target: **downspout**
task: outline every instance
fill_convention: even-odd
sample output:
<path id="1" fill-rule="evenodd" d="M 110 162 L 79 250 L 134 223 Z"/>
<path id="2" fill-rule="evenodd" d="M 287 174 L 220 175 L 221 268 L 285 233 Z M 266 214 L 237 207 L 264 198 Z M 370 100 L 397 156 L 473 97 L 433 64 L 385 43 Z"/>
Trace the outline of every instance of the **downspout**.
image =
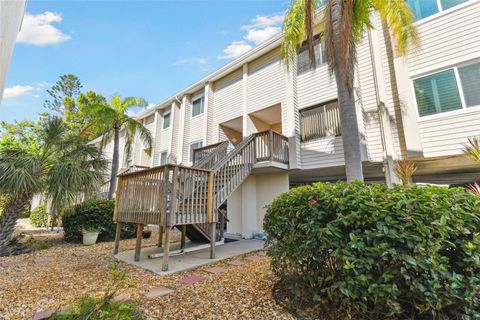
<path id="1" fill-rule="evenodd" d="M 369 28 L 368 33 L 369 47 L 371 55 L 372 72 L 373 76 L 374 83 L 378 117 L 379 117 L 379 126 L 382 145 L 383 171 L 384 171 L 386 183 L 389 188 L 392 188 L 396 178 L 393 172 L 394 165 L 393 156 L 388 147 L 386 139 L 387 139 L 386 130 L 385 126 L 388 125 L 389 118 L 388 115 L 388 110 L 385 105 L 385 103 L 381 100 L 379 92 L 378 76 L 377 74 L 375 56 L 374 49 L 372 41 L 372 34 Z"/>

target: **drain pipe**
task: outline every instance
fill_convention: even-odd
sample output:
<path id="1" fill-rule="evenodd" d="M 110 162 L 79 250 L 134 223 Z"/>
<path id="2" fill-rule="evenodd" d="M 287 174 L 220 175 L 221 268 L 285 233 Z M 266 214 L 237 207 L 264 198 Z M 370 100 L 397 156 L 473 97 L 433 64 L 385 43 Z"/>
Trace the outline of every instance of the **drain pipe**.
<path id="1" fill-rule="evenodd" d="M 380 88 L 378 76 L 378 73 L 375 56 L 380 56 L 380 54 L 375 52 L 375 48 L 373 44 L 371 29 L 368 30 L 369 47 L 371 55 L 372 73 L 373 75 L 378 117 L 379 119 L 379 125 L 382 147 L 383 169 L 385 176 L 386 183 L 389 188 L 393 187 L 393 185 L 398 180 L 393 171 L 394 165 L 394 161 L 393 156 L 394 152 L 393 145 L 387 139 L 393 140 L 390 124 L 389 113 L 384 101 L 383 102 L 380 96 Z"/>

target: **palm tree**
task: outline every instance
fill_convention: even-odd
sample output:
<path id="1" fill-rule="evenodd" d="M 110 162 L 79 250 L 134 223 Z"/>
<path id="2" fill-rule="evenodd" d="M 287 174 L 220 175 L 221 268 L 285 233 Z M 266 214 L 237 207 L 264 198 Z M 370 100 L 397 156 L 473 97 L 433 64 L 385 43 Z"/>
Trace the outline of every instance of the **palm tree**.
<path id="1" fill-rule="evenodd" d="M 359 130 L 353 90 L 357 46 L 362 38 L 364 31 L 372 27 L 371 13 L 375 11 L 379 13 L 383 23 L 388 27 L 396 43 L 399 53 L 404 53 L 408 46 L 416 42 L 417 36 L 416 30 L 412 24 L 414 20 L 413 15 L 406 1 L 402 0 L 293 0 L 286 17 L 283 28 L 284 33 L 281 53 L 288 63 L 293 61 L 302 41 L 306 38 L 310 61 L 313 67 L 315 66 L 314 37 L 314 26 L 315 12 L 325 3 L 325 9 L 319 24 L 324 26 L 323 36 L 325 43 L 328 63 L 331 73 L 335 76 L 340 112 L 340 120 L 342 127 L 342 135 L 347 181 L 363 180 Z"/>
<path id="2" fill-rule="evenodd" d="M 137 106 L 146 107 L 147 103 L 143 98 L 131 97 L 123 98 L 118 94 L 113 95 L 108 103 L 102 101 L 98 96 L 91 92 L 79 97 L 79 104 L 82 112 L 90 116 L 94 132 L 98 133 L 102 137 L 101 148 L 113 139 L 113 151 L 111 167 L 111 173 L 108 197 L 112 200 L 116 187 L 117 174 L 119 167 L 119 144 L 121 130 L 125 135 L 125 147 L 126 157 L 129 158 L 131 154 L 131 150 L 137 131 L 140 138 L 146 146 L 147 150 L 151 149 L 152 143 L 152 137 L 150 131 L 141 123 L 135 119 L 129 116 L 127 112 L 129 108 Z"/>
<path id="3" fill-rule="evenodd" d="M 53 210 L 57 211 L 74 203 L 78 196 L 93 193 L 104 180 L 104 173 L 108 163 L 98 152 L 94 146 L 85 144 L 82 138 L 77 134 L 71 131 L 62 119 L 57 117 L 42 119 L 38 131 L 35 135 L 35 147 L 16 145 L 8 145 L 0 150 L 0 194 L 4 195 L 7 199 L 0 217 L 0 256 L 9 255 L 17 249 L 12 244 L 12 234 L 20 212 L 26 209 L 34 194 L 39 193 L 47 194 L 51 201 Z"/>

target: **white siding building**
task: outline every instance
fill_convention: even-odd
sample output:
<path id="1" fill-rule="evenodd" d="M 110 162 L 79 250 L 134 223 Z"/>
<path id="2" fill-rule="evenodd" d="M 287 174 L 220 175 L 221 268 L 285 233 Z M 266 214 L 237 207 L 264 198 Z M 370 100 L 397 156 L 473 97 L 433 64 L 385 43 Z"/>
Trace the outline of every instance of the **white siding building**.
<path id="1" fill-rule="evenodd" d="M 7 74 L 16 39 L 21 27 L 26 5 L 26 0 L 2 0 L 0 3 L 0 102 L 1 102 Z"/>
<path id="2" fill-rule="evenodd" d="M 274 129 L 289 139 L 289 164 L 286 168 L 266 165 L 253 171 L 227 199 L 228 217 L 227 232 L 247 237 L 262 229 L 264 206 L 291 185 L 319 181 L 334 181 L 345 178 L 343 148 L 338 114 L 336 85 L 326 65 L 321 40 L 317 44 L 317 65 L 314 70 L 310 67 L 306 51 L 301 50 L 290 71 L 281 60 L 279 52 L 281 35 L 267 41 L 225 66 L 139 115 L 139 120 L 149 127 L 154 137 L 154 148 L 149 156 L 141 142 L 136 142 L 134 156 L 124 161 L 124 165 L 159 166 L 174 158 L 177 164 L 192 166 L 192 150 L 227 140 L 234 146 L 253 133 Z M 480 0 L 408 0 L 416 16 L 421 45 L 401 57 L 396 55 L 387 30 L 383 29 L 379 19 L 374 19 L 374 29 L 367 32 L 358 48 L 358 64 L 356 72 L 355 95 L 362 145 L 362 156 L 366 181 L 384 182 L 388 179 L 395 180 L 391 173 L 394 160 L 409 159 L 415 160 L 419 168 L 414 181 L 445 184 L 466 183 L 480 179 L 480 168 L 461 154 L 469 137 L 480 136 Z"/>

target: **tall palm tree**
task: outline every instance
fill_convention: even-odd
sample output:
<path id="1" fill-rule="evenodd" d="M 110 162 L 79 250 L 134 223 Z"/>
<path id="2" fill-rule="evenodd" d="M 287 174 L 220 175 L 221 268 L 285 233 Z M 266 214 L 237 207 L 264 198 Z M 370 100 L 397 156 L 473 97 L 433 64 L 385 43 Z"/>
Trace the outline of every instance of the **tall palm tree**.
<path id="1" fill-rule="evenodd" d="M 108 163 L 98 152 L 94 146 L 86 145 L 79 135 L 71 131 L 61 118 L 57 117 L 42 119 L 36 137 L 36 147 L 16 145 L 8 145 L 0 150 L 0 194 L 4 195 L 7 199 L 0 217 L 0 256 L 9 255 L 16 249 L 12 244 L 12 234 L 20 212 L 26 209 L 34 194 L 39 193 L 47 194 L 51 200 L 52 208 L 58 210 L 74 203 L 79 195 L 93 193 L 104 180 L 104 173 Z"/>
<path id="2" fill-rule="evenodd" d="M 325 4 L 325 8 L 319 24 L 324 26 L 323 37 L 326 48 L 327 60 L 331 73 L 335 76 L 340 112 L 340 120 L 342 127 L 342 135 L 347 181 L 363 180 L 363 174 L 361 156 L 360 137 L 354 98 L 354 73 L 357 54 L 356 50 L 365 30 L 373 27 L 371 12 L 378 12 L 383 22 L 389 29 L 396 43 L 399 53 L 404 53 L 408 46 L 416 42 L 417 36 L 416 30 L 412 24 L 414 20 L 413 15 L 406 1 L 402 0 L 293 0 L 286 17 L 283 28 L 284 35 L 281 52 L 287 62 L 292 62 L 296 55 L 302 41 L 306 39 L 311 65 L 315 67 L 314 34 L 314 26 L 315 12 Z"/>
<path id="3" fill-rule="evenodd" d="M 108 197 L 112 200 L 116 188 L 117 174 L 119 167 L 119 152 L 120 134 L 122 130 L 125 135 L 125 147 L 126 157 L 130 158 L 133 142 L 137 133 L 145 145 L 147 150 L 151 149 L 152 143 L 152 136 L 149 130 L 141 123 L 132 117 L 128 115 L 127 110 L 132 107 L 146 107 L 147 103 L 144 99 L 135 97 L 122 98 L 122 96 L 118 94 L 113 95 L 108 103 L 101 100 L 93 93 L 90 92 L 79 97 L 79 103 L 81 110 L 91 118 L 91 122 L 94 128 L 92 130 L 102 136 L 101 148 L 113 139 L 113 149 Z"/>

